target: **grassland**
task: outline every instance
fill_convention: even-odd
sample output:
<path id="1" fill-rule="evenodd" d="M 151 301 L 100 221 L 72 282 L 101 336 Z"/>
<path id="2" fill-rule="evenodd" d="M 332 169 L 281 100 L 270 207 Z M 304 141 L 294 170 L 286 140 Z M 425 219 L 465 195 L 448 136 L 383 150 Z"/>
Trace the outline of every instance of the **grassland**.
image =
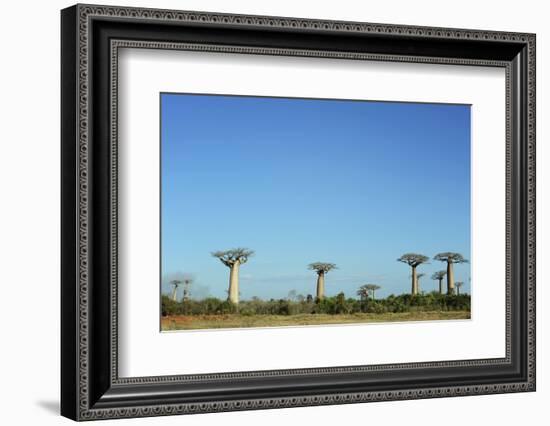
<path id="1" fill-rule="evenodd" d="M 306 325 L 337 324 L 369 323 L 390 322 L 447 320 L 470 319 L 470 311 L 428 311 L 423 312 L 378 313 L 360 313 L 332 315 L 328 314 L 267 315 L 246 315 L 232 314 L 210 315 L 170 315 L 161 318 L 161 327 L 162 331 L 181 330 L 261 327 L 301 326 Z"/>

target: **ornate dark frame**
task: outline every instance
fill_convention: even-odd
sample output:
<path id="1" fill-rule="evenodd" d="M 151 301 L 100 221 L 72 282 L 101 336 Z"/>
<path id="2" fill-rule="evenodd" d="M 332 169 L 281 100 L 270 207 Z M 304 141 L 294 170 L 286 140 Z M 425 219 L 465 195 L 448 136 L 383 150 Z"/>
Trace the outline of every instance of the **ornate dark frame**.
<path id="1" fill-rule="evenodd" d="M 253 16 L 85 5 L 77 5 L 61 11 L 62 43 L 62 156 L 61 414 L 75 420 L 84 420 L 347 403 L 527 391 L 535 391 L 535 35 L 531 34 Z M 330 367 L 311 369 L 152 377 L 118 378 L 117 358 L 117 51 L 122 47 L 219 51 L 248 54 L 313 56 L 354 60 L 380 60 L 502 67 L 506 69 L 507 137 L 506 191 L 507 195 L 506 232 L 507 341 L 505 358 L 405 364 Z"/>

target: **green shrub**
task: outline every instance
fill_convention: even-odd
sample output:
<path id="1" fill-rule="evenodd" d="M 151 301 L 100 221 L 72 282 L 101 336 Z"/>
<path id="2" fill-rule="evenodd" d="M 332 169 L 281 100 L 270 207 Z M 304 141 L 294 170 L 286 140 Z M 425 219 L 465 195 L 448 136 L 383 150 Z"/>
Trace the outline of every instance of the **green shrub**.
<path id="1" fill-rule="evenodd" d="M 361 300 L 350 298 L 346 298 L 344 293 L 318 300 L 308 297 L 293 301 L 285 299 L 278 299 L 262 300 L 258 298 L 241 301 L 238 306 L 228 301 L 212 297 L 201 300 L 174 301 L 164 294 L 161 300 L 161 312 L 163 316 L 174 315 L 240 314 L 245 316 L 258 315 L 334 314 L 375 313 L 395 312 L 393 313 L 441 310 L 445 311 L 462 310 L 469 310 L 471 302 L 469 294 L 455 295 L 442 295 L 435 292 L 413 296 L 409 294 L 391 295 L 384 299 L 367 299 Z"/>

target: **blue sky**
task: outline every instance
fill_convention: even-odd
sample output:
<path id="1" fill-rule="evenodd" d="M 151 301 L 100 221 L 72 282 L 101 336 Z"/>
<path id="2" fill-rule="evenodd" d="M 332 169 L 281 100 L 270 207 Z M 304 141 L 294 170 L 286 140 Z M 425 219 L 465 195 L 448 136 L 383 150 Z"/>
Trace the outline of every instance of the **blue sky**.
<path id="1" fill-rule="evenodd" d="M 352 297 L 360 285 L 373 282 L 381 286 L 377 297 L 410 292 L 410 267 L 395 260 L 404 253 L 415 252 L 432 257 L 439 252 L 456 251 L 470 259 L 470 106 L 459 105 L 177 94 L 161 94 L 161 146 L 162 292 L 169 292 L 169 280 L 181 274 L 190 274 L 195 278 L 190 294 L 197 299 L 208 295 L 227 298 L 229 269 L 209 254 L 213 251 L 243 246 L 257 252 L 240 270 L 240 298 L 285 298 L 292 289 L 302 295 L 315 294 L 316 274 L 306 269 L 309 263 L 319 261 L 336 263 L 338 268 L 326 276 L 326 293 L 331 296 L 340 292 Z M 431 273 L 445 268 L 445 264 L 432 260 L 430 264 L 420 266 L 417 271 L 427 273 L 420 281 L 421 290 L 432 291 L 438 284 L 430 279 Z M 470 266 L 455 264 L 455 280 L 465 282 L 463 290 L 469 292 Z"/>

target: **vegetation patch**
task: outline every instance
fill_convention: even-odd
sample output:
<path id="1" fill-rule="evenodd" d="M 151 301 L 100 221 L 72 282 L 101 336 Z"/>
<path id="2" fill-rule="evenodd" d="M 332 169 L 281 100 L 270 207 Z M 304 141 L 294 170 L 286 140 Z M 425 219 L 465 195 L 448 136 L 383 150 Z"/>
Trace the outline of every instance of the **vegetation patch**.
<path id="1" fill-rule="evenodd" d="M 286 315 L 262 315 L 252 316 L 237 314 L 213 315 L 173 315 L 162 317 L 161 326 L 163 331 L 202 329 L 218 329 L 252 327 L 270 327 L 343 324 L 375 323 L 386 322 L 421 321 L 450 320 L 461 320 L 470 319 L 470 311 L 456 311 L 416 311 L 397 313 L 390 312 L 381 314 L 365 313 L 343 314 L 338 315 L 324 314 L 312 315 L 308 314 Z"/>
<path id="2" fill-rule="evenodd" d="M 376 300 L 368 297 L 362 297 L 361 299 L 347 298 L 344 293 L 321 299 L 310 297 L 295 300 L 283 299 L 262 300 L 257 298 L 243 300 L 237 305 L 229 301 L 216 298 L 208 298 L 201 300 L 186 300 L 178 302 L 166 296 L 162 297 L 162 330 L 209 328 L 257 327 L 268 326 L 355 323 L 390 321 L 414 321 L 470 318 L 470 295 L 446 295 L 434 293 L 411 295 L 391 295 L 386 298 Z M 367 289 L 359 290 L 360 294 Z"/>

